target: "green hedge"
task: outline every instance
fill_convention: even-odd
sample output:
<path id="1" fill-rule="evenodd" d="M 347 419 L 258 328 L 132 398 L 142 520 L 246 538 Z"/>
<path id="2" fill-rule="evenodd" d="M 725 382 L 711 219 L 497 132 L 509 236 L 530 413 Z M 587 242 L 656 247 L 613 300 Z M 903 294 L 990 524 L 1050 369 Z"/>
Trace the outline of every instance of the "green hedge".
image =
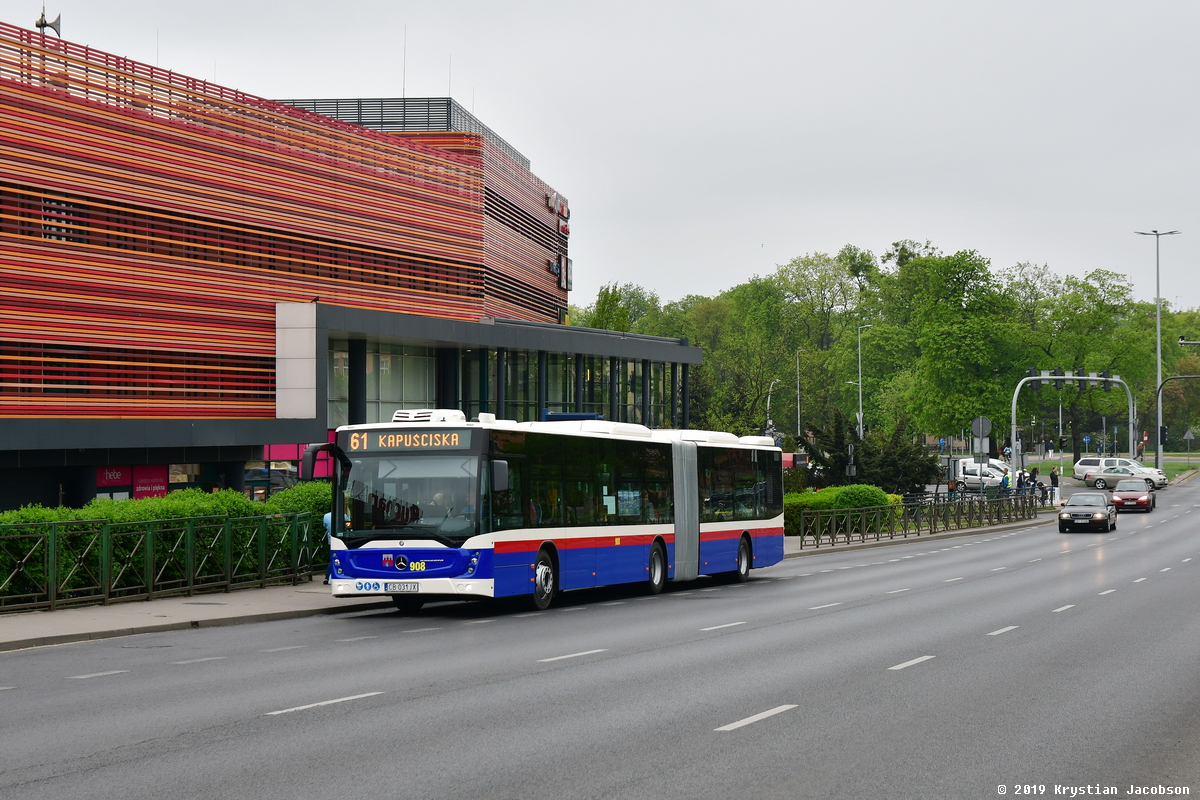
<path id="1" fill-rule="evenodd" d="M 899 505 L 903 502 L 901 496 L 888 494 L 878 487 L 871 485 L 847 485 L 849 486 L 830 487 L 814 492 L 792 493 L 784 495 L 785 535 L 800 535 L 800 513 L 805 510 L 825 510 L 837 508 L 857 508 L 890 505 Z"/>
<path id="2" fill-rule="evenodd" d="M 206 493 L 199 489 L 188 489 L 171 492 L 163 497 L 120 500 L 96 499 L 79 509 L 62 507 L 54 508 L 32 505 L 0 513 L 0 524 L 87 520 L 106 520 L 116 523 L 217 516 L 240 518 L 283 513 L 313 513 L 321 515 L 330 510 L 332 500 L 331 485 L 325 482 L 305 482 L 274 494 L 265 502 L 254 502 L 235 490 Z"/>

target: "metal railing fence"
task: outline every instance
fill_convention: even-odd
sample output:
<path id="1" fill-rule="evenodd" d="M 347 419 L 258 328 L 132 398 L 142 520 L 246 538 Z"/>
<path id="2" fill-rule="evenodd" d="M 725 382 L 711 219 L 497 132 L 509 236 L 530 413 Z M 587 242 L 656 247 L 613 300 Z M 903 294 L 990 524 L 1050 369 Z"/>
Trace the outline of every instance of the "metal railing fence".
<path id="1" fill-rule="evenodd" d="M 56 608 L 209 592 L 306 580 L 325 570 L 329 555 L 324 528 L 314 513 L 293 513 L 245 518 L 208 517 L 117 523 L 98 520 L 0 525 L 0 611 Z"/>
<path id="2" fill-rule="evenodd" d="M 952 500 L 939 496 L 905 504 L 844 509 L 800 510 L 799 527 L 800 549 L 808 549 L 839 544 L 857 543 L 932 534 L 952 530 L 985 526 L 1037 518 L 1039 503 L 1033 495 L 996 498 L 969 496 Z"/>

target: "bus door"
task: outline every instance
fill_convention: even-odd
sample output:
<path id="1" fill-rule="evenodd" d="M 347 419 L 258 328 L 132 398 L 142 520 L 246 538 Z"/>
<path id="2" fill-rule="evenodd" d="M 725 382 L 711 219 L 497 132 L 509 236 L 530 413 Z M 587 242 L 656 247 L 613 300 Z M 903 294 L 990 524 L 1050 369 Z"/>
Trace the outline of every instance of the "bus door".
<path id="1" fill-rule="evenodd" d="M 672 443 L 673 478 L 675 514 L 675 541 L 672 562 L 674 566 L 672 580 L 686 581 L 695 579 L 699 573 L 699 509 L 697 448 L 694 441 L 677 441 Z"/>

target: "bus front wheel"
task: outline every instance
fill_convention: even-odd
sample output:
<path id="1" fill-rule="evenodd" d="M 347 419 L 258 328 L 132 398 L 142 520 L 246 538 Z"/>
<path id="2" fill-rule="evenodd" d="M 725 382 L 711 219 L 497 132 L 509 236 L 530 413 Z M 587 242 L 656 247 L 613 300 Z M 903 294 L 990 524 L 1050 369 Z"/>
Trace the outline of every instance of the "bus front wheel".
<path id="1" fill-rule="evenodd" d="M 661 544 L 655 543 L 652 547 L 650 554 L 648 566 L 648 590 L 650 594 L 656 595 L 662 592 L 667 578 L 667 568 L 666 557 Z"/>
<path id="2" fill-rule="evenodd" d="M 538 552 L 534 567 L 534 589 L 533 600 L 535 607 L 539 610 L 545 610 L 551 607 L 555 599 L 558 590 L 556 570 L 554 560 L 549 552 L 544 549 Z"/>

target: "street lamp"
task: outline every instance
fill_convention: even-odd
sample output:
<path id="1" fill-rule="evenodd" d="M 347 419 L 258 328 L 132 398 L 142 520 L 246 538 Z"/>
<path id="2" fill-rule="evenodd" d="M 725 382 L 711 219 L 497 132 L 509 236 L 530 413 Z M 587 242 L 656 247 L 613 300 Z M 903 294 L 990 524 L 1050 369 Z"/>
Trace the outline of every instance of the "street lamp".
<path id="1" fill-rule="evenodd" d="M 858 388 L 858 413 L 857 417 L 858 425 L 858 436 L 860 440 L 863 438 L 863 408 L 862 385 L 862 354 L 861 349 L 862 335 L 862 331 L 867 328 L 873 327 L 872 324 L 858 326 L 858 380 L 857 384 Z"/>
<path id="2" fill-rule="evenodd" d="M 773 438 L 774 440 L 775 429 L 774 431 L 773 422 L 770 416 L 770 410 L 771 396 L 774 385 L 780 381 L 777 378 L 772 380 L 768 390 L 767 405 L 766 407 L 767 415 L 765 434 Z"/>
<path id="3" fill-rule="evenodd" d="M 1155 237 L 1156 245 L 1156 352 L 1157 376 L 1156 385 L 1162 385 L 1161 325 L 1161 300 L 1159 266 L 1159 242 L 1161 236 L 1180 234 L 1178 230 L 1163 232 L 1153 230 L 1148 232 L 1134 231 L 1140 235 L 1151 235 Z M 1156 457 L 1156 468 L 1162 469 L 1162 452 L 1163 444 L 1161 436 L 1163 421 L 1161 398 L 1157 401 Z"/>

